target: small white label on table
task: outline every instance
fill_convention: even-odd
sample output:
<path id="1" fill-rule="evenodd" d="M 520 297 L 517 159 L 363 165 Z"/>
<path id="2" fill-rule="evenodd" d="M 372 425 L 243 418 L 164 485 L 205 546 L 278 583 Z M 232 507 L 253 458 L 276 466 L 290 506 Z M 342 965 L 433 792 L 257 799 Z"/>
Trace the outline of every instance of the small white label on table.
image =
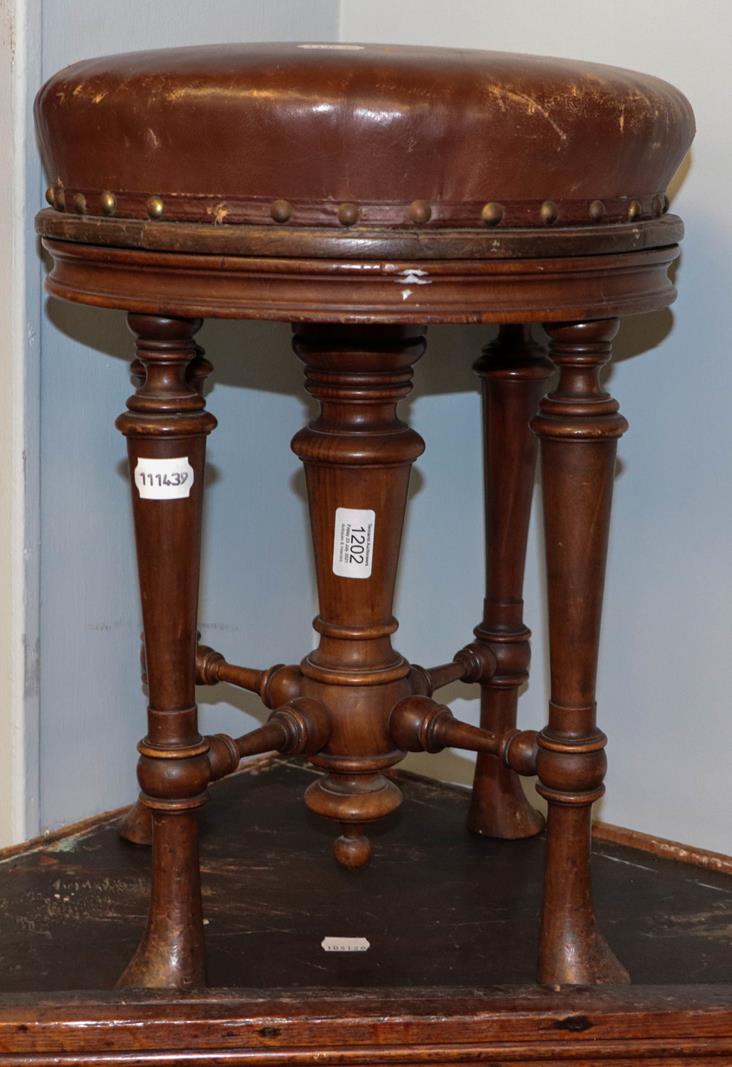
<path id="1" fill-rule="evenodd" d="M 142 499 L 153 499 L 160 500 L 184 498 L 189 496 L 194 480 L 194 471 L 186 456 L 170 458 L 139 458 L 134 473 L 134 482 Z"/>
<path id="2" fill-rule="evenodd" d="M 336 511 L 335 518 L 332 570 L 335 575 L 348 578 L 366 579 L 371 576 L 375 525 L 375 511 L 368 509 L 359 509 L 339 507 Z"/>
<path id="3" fill-rule="evenodd" d="M 328 50 L 351 51 L 364 50 L 365 46 L 357 44 L 343 43 L 300 43 L 296 46 L 301 49 L 312 50 Z"/>
<path id="4" fill-rule="evenodd" d="M 366 952 L 370 947 L 370 942 L 364 937 L 337 937 L 327 936 L 322 939 L 321 945 L 322 949 L 327 952 Z"/>

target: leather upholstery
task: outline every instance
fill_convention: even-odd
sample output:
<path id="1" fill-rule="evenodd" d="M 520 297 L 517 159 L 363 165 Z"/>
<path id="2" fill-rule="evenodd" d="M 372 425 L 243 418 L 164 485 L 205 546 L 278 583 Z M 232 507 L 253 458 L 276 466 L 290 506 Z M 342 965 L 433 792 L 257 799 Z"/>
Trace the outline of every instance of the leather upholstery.
<path id="1" fill-rule="evenodd" d="M 665 211 L 664 191 L 693 139 L 694 123 L 690 106 L 681 92 L 654 77 L 596 64 L 494 52 L 377 45 L 240 44 L 151 51 L 82 61 L 54 75 L 37 95 L 36 114 L 43 157 L 54 190 L 49 196 L 57 209 L 72 213 L 222 224 L 251 223 L 294 226 L 531 227 L 594 224 L 651 218 Z"/>

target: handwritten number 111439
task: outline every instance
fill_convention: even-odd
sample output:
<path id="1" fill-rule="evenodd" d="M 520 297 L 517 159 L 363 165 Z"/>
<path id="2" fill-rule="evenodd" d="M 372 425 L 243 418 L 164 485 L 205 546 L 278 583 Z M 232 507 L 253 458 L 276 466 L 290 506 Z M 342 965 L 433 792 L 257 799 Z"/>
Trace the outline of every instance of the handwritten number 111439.
<path id="1" fill-rule="evenodd" d="M 177 471 L 169 473 L 153 473 L 138 471 L 137 477 L 141 484 L 152 487 L 161 486 L 177 487 L 185 485 L 189 476 L 187 471 Z"/>

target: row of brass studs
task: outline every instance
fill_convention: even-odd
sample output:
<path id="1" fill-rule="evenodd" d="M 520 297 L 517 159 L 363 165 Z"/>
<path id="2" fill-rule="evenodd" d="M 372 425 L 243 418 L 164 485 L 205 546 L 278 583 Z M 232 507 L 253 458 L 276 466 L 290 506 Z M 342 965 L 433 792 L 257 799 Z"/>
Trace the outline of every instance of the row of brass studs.
<path id="1" fill-rule="evenodd" d="M 415 200 L 407 208 L 408 221 L 420 226 L 428 223 L 432 216 L 432 207 L 425 200 Z M 481 216 L 483 223 L 491 228 L 498 225 L 504 220 L 505 208 L 501 203 L 489 202 L 482 209 Z M 357 223 L 360 217 L 360 208 L 356 203 L 344 202 L 337 207 L 337 220 L 344 226 L 349 227 Z M 284 199 L 277 199 L 271 204 L 270 215 L 275 222 L 282 224 L 290 221 L 294 211 L 292 203 Z M 540 212 L 541 221 L 546 225 L 553 225 L 560 218 L 560 208 L 554 201 L 548 200 L 541 205 Z M 62 186 L 49 186 L 45 197 L 50 206 L 60 211 L 65 211 L 65 192 Z M 151 196 L 146 203 L 148 216 L 152 219 L 160 219 L 164 214 L 164 200 L 159 196 Z M 114 193 L 106 191 L 101 194 L 100 202 L 102 213 L 108 216 L 114 216 L 118 204 Z M 589 215 L 595 222 L 600 222 L 606 214 L 606 206 L 602 200 L 596 199 L 589 204 Z M 652 201 L 652 213 L 657 217 L 667 212 L 669 207 L 668 196 L 655 196 Z M 634 199 L 629 202 L 627 214 L 629 220 L 633 221 L 642 215 L 641 201 Z M 76 193 L 73 198 L 74 210 L 80 214 L 87 214 L 87 203 L 83 193 Z"/>
<path id="2" fill-rule="evenodd" d="M 481 216 L 484 223 L 488 226 L 496 226 L 504 220 L 505 208 L 500 203 L 488 202 L 482 210 Z M 560 218 L 560 208 L 554 201 L 547 200 L 541 205 L 540 212 L 541 221 L 546 225 L 553 225 Z M 589 215 L 595 221 L 600 223 L 607 213 L 606 205 L 602 200 L 596 199 L 589 204 Z M 653 214 L 657 217 L 669 211 L 669 201 L 667 196 L 654 196 L 651 206 Z M 633 221 L 642 215 L 642 205 L 636 198 L 629 202 L 627 214 L 629 220 Z"/>
<path id="3" fill-rule="evenodd" d="M 433 212 L 430 206 L 425 200 L 415 200 L 407 210 L 408 220 L 417 225 L 424 225 L 429 222 Z M 495 226 L 502 222 L 505 214 L 504 206 L 496 202 L 489 202 L 483 208 L 481 214 L 482 221 L 488 226 Z M 293 213 L 293 206 L 287 200 L 275 200 L 271 207 L 271 216 L 277 223 L 284 223 L 290 220 Z M 351 203 L 340 204 L 337 210 L 337 216 L 342 225 L 349 226 L 357 222 L 360 214 L 358 205 Z M 560 216 L 560 209 L 555 202 L 547 200 L 541 205 L 540 214 L 542 222 L 547 225 L 555 223 Z M 669 210 L 669 201 L 667 196 L 655 196 L 652 201 L 652 211 L 655 216 L 660 216 Z M 596 199 L 589 206 L 589 214 L 592 219 L 599 222 L 606 214 L 607 209 L 603 201 Z M 636 199 L 632 199 L 628 207 L 628 218 L 632 221 L 640 217 L 642 213 L 642 204 Z"/>

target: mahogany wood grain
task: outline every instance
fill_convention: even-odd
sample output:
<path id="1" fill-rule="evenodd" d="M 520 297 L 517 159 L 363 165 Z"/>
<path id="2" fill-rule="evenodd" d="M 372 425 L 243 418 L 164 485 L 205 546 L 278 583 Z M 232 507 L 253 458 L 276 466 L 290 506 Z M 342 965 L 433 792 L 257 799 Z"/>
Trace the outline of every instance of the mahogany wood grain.
<path id="1" fill-rule="evenodd" d="M 389 720 L 389 730 L 393 739 L 404 751 L 436 753 L 448 747 L 463 749 L 490 756 L 503 768 L 515 774 L 536 775 L 538 749 L 537 732 L 533 730 L 525 731 L 509 728 L 500 732 L 494 732 L 456 719 L 449 708 L 423 695 L 416 695 L 399 701 L 392 710 Z"/>
<path id="2" fill-rule="evenodd" d="M 0 1006 L 0 1050 L 13 1056 L 5 1062 L 31 1067 L 181 1067 L 212 1067 L 219 1064 L 296 1065 L 317 1064 L 483 1064 L 490 1067 L 550 1067 L 562 1063 L 594 1067 L 606 1063 L 621 1067 L 722 1067 L 732 1059 L 732 1009 L 727 992 L 716 987 L 679 986 L 671 992 L 664 986 L 641 990 L 575 991 L 570 1003 L 565 995 L 522 989 L 508 998 L 500 990 L 453 992 L 437 988 L 417 998 L 409 989 L 370 994 L 362 990 L 333 995 L 316 992 L 296 998 L 275 993 L 265 996 L 221 992 L 194 1000 L 132 996 L 122 1003 L 102 997 L 45 998 L 35 1005 L 23 1001 Z"/>
<path id="3" fill-rule="evenodd" d="M 140 745 L 139 777 L 144 805 L 152 812 L 153 869 L 150 913 L 142 942 L 120 980 L 120 985 L 190 987 L 204 983 L 205 971 L 197 837 L 197 810 L 205 801 L 209 778 L 208 743 L 198 732 L 195 698 L 195 658 L 205 439 L 217 422 L 206 410 L 199 383 L 190 377 L 190 364 L 201 362 L 201 351 L 193 339 L 201 322 L 130 314 L 129 325 L 137 337 L 137 359 L 146 373 L 116 425 L 127 438 L 144 629 L 146 672 L 149 690 L 148 733 Z M 157 459 L 185 457 L 193 471 L 189 495 L 175 499 L 144 499 L 136 485 L 135 470 L 141 458 Z"/>
<path id="4" fill-rule="evenodd" d="M 727 991 L 718 987 L 680 986 L 671 991 L 663 986 L 636 990 L 576 990 L 569 1001 L 566 995 L 521 988 L 508 997 L 501 989 L 458 993 L 437 987 L 416 998 L 410 988 L 372 993 L 360 989 L 334 995 L 316 991 L 296 997 L 275 992 L 265 996 L 224 991 L 193 999 L 132 995 L 122 1002 L 103 997 L 44 998 L 35 1004 L 23 1000 L 0 1005 L 0 1049 L 8 1063 L 31 1067 L 216 1067 L 225 1064 L 277 1065 L 410 1064 L 452 1065 L 478 1063 L 493 1067 L 551 1067 L 564 1063 L 591 1067 L 722 1067 L 732 1060 L 732 1008 Z"/>
<path id="5" fill-rule="evenodd" d="M 215 650 L 198 647 L 195 626 L 197 564 L 189 567 L 184 578 L 174 575 L 175 559 L 197 560 L 204 437 L 201 381 L 208 368 L 192 337 L 198 323 L 136 315 L 130 319 L 138 334 L 138 390 L 120 424 L 130 439 L 131 463 L 141 455 L 171 455 L 184 439 L 193 462 L 199 507 L 176 516 L 173 535 L 155 514 L 180 501 L 146 502 L 133 492 L 146 634 L 145 662 L 151 702 L 149 735 L 141 747 L 142 804 L 153 811 L 153 892 L 147 932 L 123 983 L 187 987 L 204 981 L 195 810 L 205 800 L 207 782 L 235 770 L 240 757 L 275 747 L 281 752 L 303 752 L 328 773 L 310 786 L 305 797 L 311 810 L 342 823 L 335 856 L 345 868 L 363 867 L 372 853 L 364 826 L 389 814 L 401 803 L 397 785 L 383 774 L 410 749 L 436 751 L 448 744 L 477 750 L 492 766 L 479 765 L 471 822 L 479 811 L 497 836 L 528 836 L 542 826 L 523 799 L 516 775 L 539 772 L 540 790 L 549 802 L 546 880 L 540 943 L 539 980 L 548 985 L 618 982 L 627 977 L 595 927 L 589 873 L 590 805 L 602 792 L 605 736 L 594 725 L 594 686 L 615 442 L 626 424 L 597 380 L 618 324 L 613 320 L 547 326 L 561 379 L 530 424 L 542 440 L 553 690 L 548 727 L 540 735 L 516 730 L 516 699 L 528 666 L 528 635 L 521 618 L 521 591 L 535 452 L 528 422 L 552 365 L 530 344 L 527 327 L 505 328 L 478 368 L 484 379 L 488 594 L 476 641 L 433 672 L 412 666 L 392 648 L 394 594 L 409 472 L 425 443 L 397 416 L 397 403 L 411 390 L 411 368 L 425 346 L 417 330 L 403 326 L 301 325 L 294 349 L 307 365 L 307 388 L 320 403 L 320 415 L 292 441 L 305 465 L 320 603 L 320 645 L 296 667 L 275 667 L 263 672 L 230 665 Z M 227 678 L 270 699 L 278 692 L 296 695 L 260 729 L 243 738 L 200 738 L 195 728 L 194 684 Z M 337 573 L 334 542 L 338 507 L 373 516 L 367 571 Z M 484 695 L 481 729 L 461 723 L 426 694 L 457 677 L 482 683 Z M 145 840 L 145 821 L 139 810 L 126 821 L 127 837 Z M 183 645 L 171 620 L 187 619 Z M 161 545 L 175 547 L 174 559 L 159 560 Z M 297 729 L 284 729 L 294 712 Z M 143 438 L 153 451 L 137 448 Z"/>
<path id="6" fill-rule="evenodd" d="M 539 734 L 538 791 L 548 802 L 546 871 L 539 953 L 539 980 L 547 985 L 613 983 L 628 981 L 627 972 L 614 957 L 595 924 L 590 879 L 591 804 L 603 795 L 606 737 L 596 726 L 595 691 L 602 602 L 617 441 L 628 426 L 616 403 L 602 387 L 598 375 L 611 357 L 611 343 L 618 330 L 617 320 L 546 326 L 551 340 L 550 356 L 561 372 L 557 386 L 542 402 L 532 425 L 541 441 L 551 672 L 551 690 L 548 726 Z"/>
<path id="7" fill-rule="evenodd" d="M 54 265 L 45 285 L 54 296 L 86 304 L 151 314 L 355 324 L 504 323 L 578 320 L 651 311 L 674 302 L 676 291 L 667 270 L 679 253 L 676 244 L 615 255 L 573 255 L 508 259 L 432 259 L 428 265 L 418 258 L 371 261 L 369 246 L 363 247 L 361 259 L 279 258 L 261 255 L 231 256 L 126 249 L 44 239 Z M 414 284 L 414 271 L 428 271 L 427 284 Z"/>
<path id="8" fill-rule="evenodd" d="M 344 834 L 336 841 L 336 857 L 346 867 L 360 866 L 369 859 L 370 847 L 360 827 L 393 811 L 402 800 L 398 789 L 382 772 L 403 758 L 388 732 L 388 715 L 396 702 L 411 692 L 409 664 L 390 644 L 398 624 L 393 615 L 393 600 L 411 464 L 425 448 L 421 437 L 397 417 L 397 403 L 411 391 L 412 366 L 424 351 L 424 340 L 417 331 L 396 327 L 301 327 L 295 335 L 294 348 L 306 365 L 306 389 L 321 403 L 319 416 L 296 435 L 291 446 L 305 466 L 320 609 L 313 626 L 320 635 L 319 647 L 302 661 L 303 694 L 323 701 L 330 711 L 332 733 L 325 749 L 311 761 L 329 773 L 308 789 L 305 800 L 314 812 L 341 821 Z M 334 537 L 339 507 L 373 514 L 372 532 L 359 535 L 365 543 L 364 565 L 351 565 L 352 574 L 336 573 Z"/>
<path id="9" fill-rule="evenodd" d="M 540 346 L 533 342 L 527 326 L 502 326 L 497 339 L 488 345 L 475 365 L 482 386 L 484 495 L 486 550 L 486 593 L 483 617 L 475 632 L 479 647 L 487 646 L 497 662 L 489 677 L 481 677 L 481 727 L 499 734 L 516 728 L 518 693 L 528 678 L 530 633 L 523 623 L 523 578 L 538 442 L 529 425 L 553 368 Z M 528 802 L 516 773 L 501 761 L 478 754 L 468 824 L 472 832 L 505 839 L 528 837 L 542 830 L 543 818 Z"/>

